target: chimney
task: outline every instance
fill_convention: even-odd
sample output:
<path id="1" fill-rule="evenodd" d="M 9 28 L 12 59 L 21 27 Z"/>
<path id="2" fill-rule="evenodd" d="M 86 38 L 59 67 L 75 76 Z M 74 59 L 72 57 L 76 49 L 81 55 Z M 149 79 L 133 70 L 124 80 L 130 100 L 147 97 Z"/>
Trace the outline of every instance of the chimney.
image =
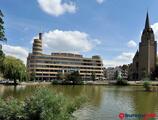
<path id="1" fill-rule="evenodd" d="M 39 33 L 39 39 L 42 40 L 42 33 Z"/>

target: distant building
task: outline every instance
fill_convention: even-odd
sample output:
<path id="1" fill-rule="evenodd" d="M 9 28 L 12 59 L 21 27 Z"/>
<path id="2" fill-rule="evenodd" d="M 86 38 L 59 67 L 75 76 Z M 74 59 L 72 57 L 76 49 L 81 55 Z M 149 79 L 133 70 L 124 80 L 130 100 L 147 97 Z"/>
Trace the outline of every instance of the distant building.
<path id="1" fill-rule="evenodd" d="M 136 53 L 133 59 L 133 63 L 130 65 L 129 70 L 129 78 L 132 80 L 141 80 L 144 76 L 148 75 L 149 76 L 155 71 L 156 65 L 157 48 L 157 41 L 156 43 L 154 33 L 151 27 L 150 26 L 148 13 L 147 12 L 145 27 L 142 34 L 141 41 L 139 44 L 139 49 Z"/>
<path id="2" fill-rule="evenodd" d="M 106 69 L 107 79 L 108 80 L 115 80 L 115 76 L 116 72 L 117 72 L 122 75 L 122 71 L 121 67 L 109 67 Z"/>
<path id="3" fill-rule="evenodd" d="M 129 76 L 128 72 L 129 74 L 129 65 L 125 65 L 125 64 L 121 66 L 122 72 L 121 70 L 121 75 L 123 80 L 128 80 Z"/>
<path id="4" fill-rule="evenodd" d="M 65 74 L 70 73 L 74 71 L 78 71 L 83 80 L 91 80 L 92 78 L 92 73 L 96 75 L 95 76 L 96 80 L 100 80 L 103 79 L 103 67 L 102 58 L 101 60 L 100 56 L 92 56 L 92 58 L 85 58 L 81 55 L 80 54 L 64 53 L 52 53 L 51 55 L 47 55 L 42 53 L 42 35 L 40 32 L 39 37 L 39 39 L 34 39 L 32 51 L 32 53 L 29 53 L 29 55 L 27 59 L 27 65 L 30 75 L 34 74 L 35 75 L 35 79 L 41 81 L 46 81 L 57 80 L 59 73 Z"/>
<path id="5" fill-rule="evenodd" d="M 104 79 L 107 79 L 107 71 L 106 67 L 103 67 L 103 71 Z"/>

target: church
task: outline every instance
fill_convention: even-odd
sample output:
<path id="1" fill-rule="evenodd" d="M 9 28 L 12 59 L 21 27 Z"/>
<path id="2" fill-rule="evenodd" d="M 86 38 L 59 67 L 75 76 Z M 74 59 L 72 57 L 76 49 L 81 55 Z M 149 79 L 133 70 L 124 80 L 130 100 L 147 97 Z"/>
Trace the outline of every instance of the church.
<path id="1" fill-rule="evenodd" d="M 141 38 L 141 42 L 139 44 L 139 48 L 136 53 L 133 59 L 133 63 L 131 65 L 130 63 L 129 72 L 129 79 L 132 80 L 141 80 L 146 76 L 150 76 L 155 70 L 156 66 L 157 50 L 157 42 L 155 40 L 155 36 L 153 30 L 150 25 L 149 18 L 149 16 L 147 12 L 146 18 L 145 27 L 142 34 Z"/>

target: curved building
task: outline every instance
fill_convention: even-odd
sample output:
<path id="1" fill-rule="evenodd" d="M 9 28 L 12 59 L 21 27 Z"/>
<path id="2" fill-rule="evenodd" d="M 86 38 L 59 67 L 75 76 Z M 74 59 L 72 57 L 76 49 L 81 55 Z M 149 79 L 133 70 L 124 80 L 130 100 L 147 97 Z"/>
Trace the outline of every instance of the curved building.
<path id="1" fill-rule="evenodd" d="M 29 53 L 29 55 L 27 59 L 27 65 L 30 75 L 33 74 L 35 75 L 36 80 L 42 81 L 46 81 L 57 80 L 59 73 L 66 74 L 70 73 L 74 71 L 78 71 L 80 75 L 83 80 L 92 80 L 92 74 L 96 76 L 95 78 L 98 80 L 104 79 L 103 78 L 103 67 L 102 58 L 101 60 L 100 56 L 93 56 L 90 58 L 86 58 L 79 54 L 65 53 L 52 53 L 51 55 L 43 54 L 42 53 L 42 35 L 40 32 L 39 37 L 39 39 L 34 39 L 33 45 L 33 49 L 32 53 Z"/>

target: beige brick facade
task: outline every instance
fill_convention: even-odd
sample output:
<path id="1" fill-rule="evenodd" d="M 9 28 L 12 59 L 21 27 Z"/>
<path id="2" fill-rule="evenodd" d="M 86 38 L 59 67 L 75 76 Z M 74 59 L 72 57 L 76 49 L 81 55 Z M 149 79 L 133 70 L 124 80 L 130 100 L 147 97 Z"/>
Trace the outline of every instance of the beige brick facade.
<path id="1" fill-rule="evenodd" d="M 157 49 L 157 41 L 156 43 L 154 33 L 151 27 L 150 28 L 149 19 L 148 13 L 146 19 L 145 27 L 142 34 L 141 41 L 139 44 L 139 49 L 136 53 L 133 59 L 133 63 L 130 65 L 130 69 L 129 73 L 130 79 L 136 80 L 140 80 L 144 78 L 146 76 L 150 76 L 155 70 L 156 65 Z"/>
<path id="2" fill-rule="evenodd" d="M 33 73 L 35 74 L 36 80 L 45 81 L 43 80 L 47 81 L 56 80 L 59 73 L 66 74 L 66 73 L 70 73 L 74 71 L 78 71 L 83 80 L 92 80 L 92 73 L 95 74 L 96 78 L 96 79 L 100 80 L 103 79 L 103 67 L 102 58 L 101 60 L 100 56 L 93 56 L 90 58 L 86 58 L 79 54 L 65 53 L 52 53 L 51 55 L 43 54 L 42 51 L 42 37 L 40 33 L 39 38 L 40 39 L 34 39 L 33 45 L 33 49 L 32 53 L 30 53 L 27 59 L 27 66 L 30 74 Z"/>

